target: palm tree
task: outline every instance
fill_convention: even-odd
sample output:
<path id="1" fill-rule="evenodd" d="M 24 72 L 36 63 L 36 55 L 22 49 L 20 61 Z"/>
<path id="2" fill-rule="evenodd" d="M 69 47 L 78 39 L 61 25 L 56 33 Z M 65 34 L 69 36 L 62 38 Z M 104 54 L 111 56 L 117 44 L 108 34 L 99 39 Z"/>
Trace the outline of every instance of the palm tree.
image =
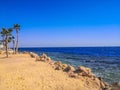
<path id="1" fill-rule="evenodd" d="M 14 36 L 10 36 L 12 37 L 9 37 L 8 41 L 9 43 L 12 42 L 13 44 L 13 55 L 15 52 L 15 39 L 14 41 L 15 37 Z"/>
<path id="2" fill-rule="evenodd" d="M 14 28 L 16 31 L 16 38 L 17 36 L 16 45 L 15 53 L 18 53 L 18 36 L 19 38 L 18 34 L 20 29 L 20 25 L 18 24 L 14 24 Z"/>
<path id="3" fill-rule="evenodd" d="M 0 32 L 2 39 L 1 41 L 4 47 L 5 50 L 5 35 L 6 29 L 4 28 L 2 28 L 2 32 Z"/>
<path id="4" fill-rule="evenodd" d="M 3 28 L 2 27 L 1 35 L 4 35 L 5 37 L 5 45 L 6 53 L 6 57 L 8 57 L 8 46 L 9 38 L 13 35 L 11 34 L 13 30 L 11 29 L 13 28 L 7 28 L 9 29 Z"/>

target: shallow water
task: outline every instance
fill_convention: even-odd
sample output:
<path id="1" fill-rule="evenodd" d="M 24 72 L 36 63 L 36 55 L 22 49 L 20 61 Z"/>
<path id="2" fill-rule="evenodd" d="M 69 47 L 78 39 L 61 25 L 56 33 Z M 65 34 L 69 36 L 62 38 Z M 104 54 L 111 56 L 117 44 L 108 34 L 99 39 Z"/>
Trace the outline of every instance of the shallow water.
<path id="1" fill-rule="evenodd" d="M 82 65 L 93 69 L 91 70 L 99 77 L 101 77 L 106 81 L 110 83 L 115 82 L 119 82 L 120 80 L 120 47 L 70 47 L 62 48 L 58 47 L 60 48 L 21 48 L 18 50 L 23 51 L 29 51 L 34 52 L 40 55 L 43 53 L 45 53 L 49 56 L 54 60 L 58 60 L 63 62 L 64 63 L 70 64 L 76 67 Z"/>

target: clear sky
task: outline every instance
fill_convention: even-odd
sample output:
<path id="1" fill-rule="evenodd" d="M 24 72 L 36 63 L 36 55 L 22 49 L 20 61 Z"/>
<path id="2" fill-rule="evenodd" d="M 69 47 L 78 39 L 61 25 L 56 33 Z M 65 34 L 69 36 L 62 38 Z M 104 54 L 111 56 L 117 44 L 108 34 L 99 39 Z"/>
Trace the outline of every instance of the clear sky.
<path id="1" fill-rule="evenodd" d="M 120 0 L 0 0 L 0 28 L 5 27 L 10 27 L 14 24 L 17 23 L 21 25 L 21 28 L 19 37 L 19 43 L 21 47 L 29 47 L 33 46 L 38 47 L 52 47 L 81 46 L 120 46 Z"/>

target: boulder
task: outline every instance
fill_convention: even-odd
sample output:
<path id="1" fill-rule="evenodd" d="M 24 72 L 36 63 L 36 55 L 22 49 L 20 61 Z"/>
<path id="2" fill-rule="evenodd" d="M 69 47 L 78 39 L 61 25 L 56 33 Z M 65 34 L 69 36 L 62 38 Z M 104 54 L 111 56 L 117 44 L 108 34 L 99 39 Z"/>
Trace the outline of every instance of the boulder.
<path id="1" fill-rule="evenodd" d="M 64 70 L 69 66 L 67 64 L 62 64 L 62 69 Z"/>
<path id="2" fill-rule="evenodd" d="M 96 76 L 92 73 L 90 68 L 87 68 L 83 66 L 78 67 L 75 71 L 76 74 L 77 72 L 79 76 L 80 75 L 90 77 L 94 77 Z"/>
<path id="3" fill-rule="evenodd" d="M 58 61 L 54 63 L 55 69 L 58 70 L 62 70 L 66 72 L 71 72 L 75 71 L 75 68 L 71 66 L 66 64 L 62 64 L 62 62 Z"/>
<path id="4" fill-rule="evenodd" d="M 36 56 L 36 61 L 41 61 L 41 58 L 38 56 Z"/>
<path id="5" fill-rule="evenodd" d="M 97 78 L 95 78 L 95 81 L 98 86 L 101 87 L 100 82 L 101 81 Z"/>
<path id="6" fill-rule="evenodd" d="M 90 73 L 91 73 L 92 70 L 90 68 L 86 68 L 87 72 Z"/>
<path id="7" fill-rule="evenodd" d="M 44 61 L 46 61 L 45 58 L 41 57 L 40 56 L 40 61 L 46 62 Z"/>
<path id="8" fill-rule="evenodd" d="M 110 90 L 120 90 L 120 82 L 116 82 L 114 83 L 113 83 L 111 88 L 113 88 Z"/>
<path id="9" fill-rule="evenodd" d="M 56 69 L 55 68 L 54 62 L 55 63 L 56 62 L 52 61 L 48 63 L 52 66 L 52 68 Z"/>
<path id="10" fill-rule="evenodd" d="M 63 70 L 67 72 L 71 72 L 75 71 L 75 68 L 69 65 Z"/>
<path id="11" fill-rule="evenodd" d="M 41 57 L 45 59 L 47 59 L 47 56 L 44 52 Z"/>
<path id="12" fill-rule="evenodd" d="M 103 81 L 101 77 L 96 77 L 95 80 L 96 84 L 100 87 L 101 87 L 102 90 L 111 90 L 111 86 L 107 83 Z"/>
<path id="13" fill-rule="evenodd" d="M 43 53 L 40 57 L 41 62 L 42 61 L 49 62 L 50 63 L 52 61 L 50 57 L 49 57 L 45 54 Z"/>
<path id="14" fill-rule="evenodd" d="M 23 51 L 25 52 L 21 52 L 24 54 L 29 54 L 29 52 Z"/>
<path id="15" fill-rule="evenodd" d="M 106 87 L 104 83 L 105 82 L 100 81 L 101 88 L 105 89 Z"/>
<path id="16" fill-rule="evenodd" d="M 56 65 L 55 70 L 61 70 L 63 69 L 59 66 L 57 66 Z"/>
<path id="17" fill-rule="evenodd" d="M 54 63 L 54 65 L 59 66 L 63 67 L 62 66 L 62 62 L 60 61 L 58 61 Z"/>
<path id="18" fill-rule="evenodd" d="M 78 78 L 78 74 L 74 73 L 68 73 L 69 77 L 76 78 Z"/>
<path id="19" fill-rule="evenodd" d="M 54 63 L 55 67 L 55 70 L 62 70 L 62 62 L 58 61 Z"/>
<path id="20" fill-rule="evenodd" d="M 116 82 L 111 85 L 114 85 L 119 86 L 120 88 L 120 82 Z"/>
<path id="21" fill-rule="evenodd" d="M 40 57 L 35 53 L 31 52 L 29 53 L 32 58 Z"/>
<path id="22" fill-rule="evenodd" d="M 51 58 L 49 57 L 47 57 L 46 60 L 47 62 L 51 62 Z"/>
<path id="23" fill-rule="evenodd" d="M 87 74 L 89 74 L 91 71 L 91 69 L 83 67 L 84 66 L 80 66 L 79 68 L 78 66 L 78 70 Z"/>

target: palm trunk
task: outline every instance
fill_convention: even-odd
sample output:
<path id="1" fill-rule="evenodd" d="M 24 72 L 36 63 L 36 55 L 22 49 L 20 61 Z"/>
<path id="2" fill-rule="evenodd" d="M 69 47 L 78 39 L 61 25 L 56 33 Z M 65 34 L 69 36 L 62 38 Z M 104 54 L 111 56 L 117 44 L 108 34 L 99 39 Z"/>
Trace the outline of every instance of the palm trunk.
<path id="1" fill-rule="evenodd" d="M 16 48 L 15 52 L 17 55 L 18 51 L 18 30 L 16 30 L 17 38 L 16 44 Z"/>
<path id="2" fill-rule="evenodd" d="M 3 41 L 3 50 L 5 50 L 5 39 L 4 35 L 2 39 Z"/>
<path id="3" fill-rule="evenodd" d="M 6 56 L 8 59 L 8 36 L 6 36 L 6 41 L 5 39 L 6 43 L 5 41 L 6 52 Z"/>
<path id="4" fill-rule="evenodd" d="M 15 41 L 13 39 L 13 54 L 15 54 Z"/>

